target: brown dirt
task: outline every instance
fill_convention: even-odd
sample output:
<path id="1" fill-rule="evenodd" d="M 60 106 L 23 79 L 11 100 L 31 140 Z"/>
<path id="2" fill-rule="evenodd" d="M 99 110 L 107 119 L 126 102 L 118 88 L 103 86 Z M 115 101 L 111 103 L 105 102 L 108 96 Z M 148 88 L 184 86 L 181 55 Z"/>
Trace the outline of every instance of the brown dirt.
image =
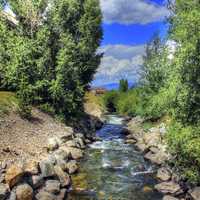
<path id="1" fill-rule="evenodd" d="M 13 162 L 34 159 L 39 160 L 47 151 L 45 147 L 47 143 L 47 138 L 52 137 L 70 129 L 50 116 L 37 110 L 38 109 L 33 109 L 32 113 L 32 117 L 31 121 L 22 119 L 19 115 L 13 112 L 3 118 L 0 118 L 0 163 L 4 161 Z"/>

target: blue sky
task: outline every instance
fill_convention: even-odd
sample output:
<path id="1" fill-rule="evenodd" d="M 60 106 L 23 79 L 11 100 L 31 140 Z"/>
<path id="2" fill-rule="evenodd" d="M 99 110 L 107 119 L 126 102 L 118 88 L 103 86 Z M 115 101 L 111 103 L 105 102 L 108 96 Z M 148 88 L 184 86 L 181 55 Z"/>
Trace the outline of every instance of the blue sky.
<path id="1" fill-rule="evenodd" d="M 102 59 L 100 67 L 95 77 L 93 84 L 96 86 L 100 86 L 105 84 L 114 83 L 118 82 L 121 78 L 127 78 L 131 82 L 136 82 L 139 77 L 138 72 L 142 63 L 142 56 L 145 50 L 145 45 L 151 38 L 156 32 L 159 32 L 162 38 L 165 38 L 167 31 L 167 25 L 165 20 L 169 13 L 165 5 L 165 0 L 100 0 L 103 17 L 103 22 L 104 38 L 101 46 L 99 50 L 100 52 L 104 52 L 104 56 Z"/>

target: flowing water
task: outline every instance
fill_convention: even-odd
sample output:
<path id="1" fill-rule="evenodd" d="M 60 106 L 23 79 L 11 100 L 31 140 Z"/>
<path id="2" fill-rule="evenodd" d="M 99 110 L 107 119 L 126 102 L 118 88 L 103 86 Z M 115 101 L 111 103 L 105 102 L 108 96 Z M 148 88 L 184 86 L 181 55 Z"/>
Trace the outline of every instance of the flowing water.
<path id="1" fill-rule="evenodd" d="M 123 118 L 112 115 L 107 115 L 107 122 L 102 129 L 97 132 L 97 136 L 103 140 L 101 141 L 93 143 L 87 151 L 84 160 L 81 161 L 81 168 L 79 173 L 73 177 L 74 188 L 77 189 L 71 193 L 69 199 L 74 200 L 161 200 L 162 198 L 161 194 L 152 189 L 156 182 L 156 180 L 154 176 L 155 166 L 144 160 L 143 155 L 137 151 L 134 145 L 129 145 L 124 143 L 124 137 L 121 133 L 123 128 Z"/>

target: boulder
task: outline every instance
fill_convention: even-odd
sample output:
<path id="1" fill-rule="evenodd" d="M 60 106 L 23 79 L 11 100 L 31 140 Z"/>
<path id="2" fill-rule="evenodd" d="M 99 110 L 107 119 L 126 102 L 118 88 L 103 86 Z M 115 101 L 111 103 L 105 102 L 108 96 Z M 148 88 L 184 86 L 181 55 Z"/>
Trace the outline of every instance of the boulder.
<path id="1" fill-rule="evenodd" d="M 79 147 L 82 149 L 85 149 L 86 148 L 83 138 L 76 138 L 74 139 L 78 146 Z"/>
<path id="2" fill-rule="evenodd" d="M 5 179 L 6 182 L 9 186 L 11 188 L 17 184 L 21 181 L 24 175 L 24 171 L 22 167 L 18 165 L 13 164 L 13 165 L 10 166 L 6 172 Z"/>
<path id="3" fill-rule="evenodd" d="M 190 194 L 194 200 L 199 200 L 200 198 L 200 187 L 195 187 L 190 193 Z"/>
<path id="4" fill-rule="evenodd" d="M 39 193 L 37 193 L 35 197 L 36 199 L 37 200 L 56 200 L 56 196 L 52 194 L 45 191 L 39 191 Z"/>
<path id="5" fill-rule="evenodd" d="M 68 141 L 64 144 L 68 147 L 76 147 L 74 148 L 78 147 L 77 142 L 76 144 L 75 140 L 70 140 Z"/>
<path id="6" fill-rule="evenodd" d="M 169 160 L 169 155 L 161 150 L 156 153 L 154 153 L 150 151 L 146 154 L 145 155 L 144 157 L 148 160 L 149 160 L 154 163 L 160 165 L 164 163 L 168 160 Z"/>
<path id="7" fill-rule="evenodd" d="M 163 181 L 169 181 L 170 180 L 172 175 L 170 171 L 166 168 L 165 167 L 161 167 L 163 168 L 158 169 L 157 174 L 157 178 Z"/>
<path id="8" fill-rule="evenodd" d="M 62 160 L 67 161 L 70 156 L 70 153 L 69 152 L 64 150 L 60 148 L 61 149 L 59 149 L 54 152 L 54 156 L 56 160 L 57 163 L 59 161 L 57 160 Z"/>
<path id="9" fill-rule="evenodd" d="M 53 151 L 57 149 L 58 149 L 59 145 L 58 141 L 56 137 L 52 138 L 49 138 L 47 143 L 47 147 L 49 151 Z"/>
<path id="10" fill-rule="evenodd" d="M 11 193 L 9 197 L 9 200 L 16 200 L 17 199 L 15 191 L 13 191 L 15 190 L 11 191 Z"/>
<path id="11" fill-rule="evenodd" d="M 32 160 L 32 161 L 27 162 L 24 167 L 24 171 L 27 173 L 31 174 L 32 175 L 37 175 L 39 172 L 39 163 L 36 161 Z"/>
<path id="12" fill-rule="evenodd" d="M 69 140 L 72 140 L 74 137 L 72 129 L 71 131 L 68 131 L 61 134 L 60 135 L 59 137 L 62 142 L 64 143 Z"/>
<path id="13" fill-rule="evenodd" d="M 40 175 L 33 175 L 31 178 L 31 183 L 30 181 L 31 186 L 35 189 L 39 188 L 44 185 L 44 181 L 45 182 L 42 176 Z"/>
<path id="14" fill-rule="evenodd" d="M 77 138 L 85 139 L 83 138 L 85 137 L 84 134 L 80 133 L 76 133 L 75 136 Z"/>
<path id="15" fill-rule="evenodd" d="M 134 144 L 138 142 L 134 139 L 128 139 L 124 142 L 128 144 Z"/>
<path id="16" fill-rule="evenodd" d="M 61 167 L 57 166 L 55 166 L 55 171 L 58 178 L 62 187 L 66 187 L 69 186 L 71 181 L 69 175 L 63 171 Z"/>
<path id="17" fill-rule="evenodd" d="M 163 200 L 180 200 L 172 196 L 167 195 L 163 197 Z"/>
<path id="18" fill-rule="evenodd" d="M 47 158 L 46 160 L 43 160 L 39 163 L 41 172 L 43 178 L 51 177 L 55 175 L 54 166 L 51 161 L 50 162 Z"/>
<path id="19" fill-rule="evenodd" d="M 141 140 L 139 140 L 135 145 L 140 151 L 145 152 L 147 151 L 147 147 L 145 143 Z"/>
<path id="20" fill-rule="evenodd" d="M 57 194 L 56 200 L 63 200 L 67 199 L 67 193 L 68 195 L 67 189 L 63 188 L 60 192 L 58 196 Z"/>
<path id="21" fill-rule="evenodd" d="M 50 193 L 54 194 L 58 194 L 60 191 L 60 182 L 56 180 L 47 180 L 45 186 L 44 190 Z"/>
<path id="22" fill-rule="evenodd" d="M 33 190 L 31 186 L 27 184 L 24 184 L 17 186 L 16 190 L 16 194 L 17 200 L 32 200 L 33 198 Z"/>
<path id="23" fill-rule="evenodd" d="M 75 159 L 79 159 L 83 157 L 83 153 L 82 150 L 81 150 L 77 148 L 71 147 L 63 146 L 59 148 L 63 150 L 66 152 L 70 155 L 71 158 L 77 160 Z"/>
<path id="24" fill-rule="evenodd" d="M 8 185 L 2 184 L 0 184 L 0 200 L 4 200 L 7 199 L 7 198 L 9 194 L 9 189 Z"/>
<path id="25" fill-rule="evenodd" d="M 156 132 L 151 132 L 151 131 L 145 134 L 144 137 L 144 141 L 147 147 L 148 148 L 153 147 L 151 146 L 156 147 L 161 143 L 161 136 L 159 131 L 153 130 Z"/>
<path id="26" fill-rule="evenodd" d="M 177 196 L 175 195 L 179 195 L 183 193 L 183 191 L 180 186 L 180 185 L 172 181 L 168 182 L 163 182 L 159 184 L 158 183 L 155 187 L 155 189 L 164 194 L 171 194 Z"/>
<path id="27" fill-rule="evenodd" d="M 70 160 L 72 161 L 69 161 L 66 165 L 67 170 L 69 174 L 75 174 L 73 173 L 77 172 L 78 168 L 77 162 L 74 160 Z"/>

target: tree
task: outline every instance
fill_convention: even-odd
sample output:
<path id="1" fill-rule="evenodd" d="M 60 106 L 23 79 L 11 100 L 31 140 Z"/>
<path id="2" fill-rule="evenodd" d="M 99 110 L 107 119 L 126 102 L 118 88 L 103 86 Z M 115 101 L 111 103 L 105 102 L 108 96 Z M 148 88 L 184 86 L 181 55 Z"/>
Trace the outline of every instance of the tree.
<path id="1" fill-rule="evenodd" d="M 184 1 L 185 0 L 180 0 L 173 3 L 173 10 L 176 15 L 172 15 L 170 22 L 171 22 L 171 38 L 175 40 L 179 45 L 175 58 L 175 66 L 177 70 L 178 74 L 179 84 L 177 84 L 177 88 L 176 103 L 174 107 L 177 119 L 182 121 L 185 124 L 197 124 L 200 120 L 200 76 L 199 78 L 200 70 L 200 9 L 200 5 L 198 1 L 194 0 Z"/>
<path id="2" fill-rule="evenodd" d="M 129 88 L 128 84 L 128 80 L 126 79 L 121 79 L 119 83 L 119 91 L 122 92 L 127 92 Z"/>
<path id="3" fill-rule="evenodd" d="M 0 67 L 0 71 L 3 71 L 3 76 L 0 77 L 0 83 L 2 87 L 16 91 L 22 102 L 25 102 L 25 96 L 30 98 L 29 103 L 21 103 L 21 105 L 34 104 L 50 104 L 54 109 L 56 113 L 62 115 L 66 118 L 76 114 L 78 111 L 82 111 L 83 105 L 83 97 L 86 89 L 98 67 L 100 62 L 101 55 L 96 52 L 102 38 L 102 31 L 101 24 L 102 16 L 98 0 L 53 0 L 49 2 L 48 0 L 29 0 L 25 1 L 19 0 L 9 0 L 10 6 L 14 13 L 19 23 L 15 29 L 9 29 L 5 23 L 0 21 L 0 36 L 8 32 L 13 36 L 0 38 L 3 42 L 0 46 L 0 56 L 4 59 Z"/>

